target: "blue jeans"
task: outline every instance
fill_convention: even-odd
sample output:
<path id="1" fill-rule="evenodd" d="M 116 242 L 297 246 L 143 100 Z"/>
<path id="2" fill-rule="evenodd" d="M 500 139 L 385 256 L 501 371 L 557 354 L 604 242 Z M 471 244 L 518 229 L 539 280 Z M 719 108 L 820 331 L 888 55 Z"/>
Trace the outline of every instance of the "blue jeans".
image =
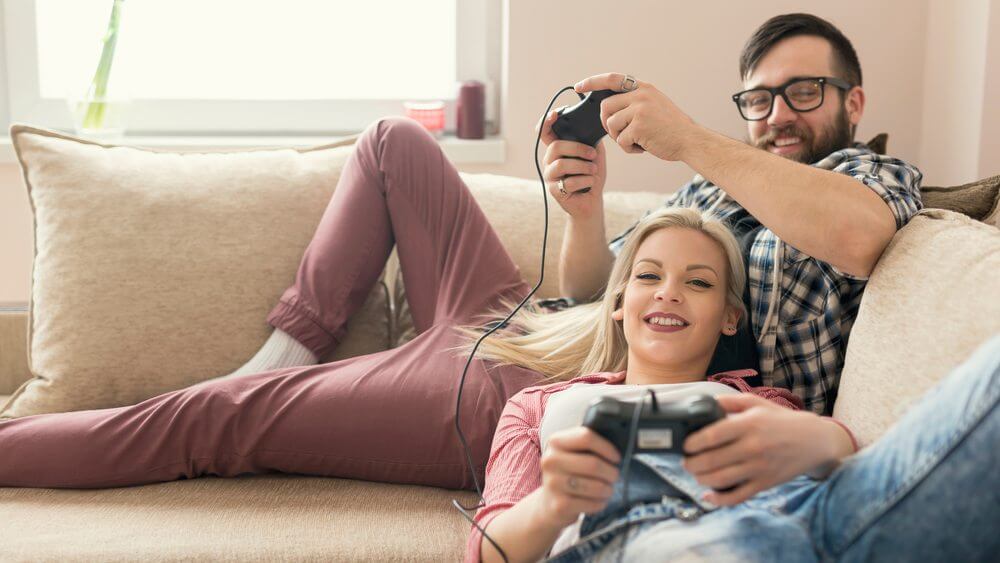
<path id="1" fill-rule="evenodd" d="M 846 460 L 826 481 L 801 476 L 761 493 L 736 506 L 718 508 L 699 500 L 704 488 L 681 468 L 679 455 L 636 455 L 629 471 L 629 504 L 622 503 L 622 483 L 616 484 L 615 494 L 605 511 L 583 519 L 580 542 L 553 556 L 552 561 L 650 561 L 756 561 L 779 562 L 828 561 L 996 561 L 1000 550 L 1000 419 L 997 407 L 1000 396 L 1000 335 L 996 335 L 925 395 L 876 443 Z"/>

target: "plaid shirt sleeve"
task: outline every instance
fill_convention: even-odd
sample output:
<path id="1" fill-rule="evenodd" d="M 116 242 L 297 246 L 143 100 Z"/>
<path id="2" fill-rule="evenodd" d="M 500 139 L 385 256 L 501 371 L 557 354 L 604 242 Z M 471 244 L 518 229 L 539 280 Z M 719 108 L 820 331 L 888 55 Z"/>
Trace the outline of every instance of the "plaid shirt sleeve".
<path id="1" fill-rule="evenodd" d="M 901 228 L 923 207 L 920 194 L 922 174 L 917 168 L 901 160 L 883 155 L 879 155 L 869 150 L 850 149 L 835 152 L 815 166 L 852 177 L 870 189 L 886 203 L 895 218 L 897 231 Z M 842 278 L 852 281 L 867 281 L 867 277 L 853 275 L 842 271 L 830 264 L 813 259 L 819 269 L 825 270 L 835 278 Z"/>
<path id="2" fill-rule="evenodd" d="M 857 179 L 879 196 L 889 207 L 895 217 L 897 230 L 903 227 L 922 207 L 920 192 L 922 173 L 916 168 L 903 161 L 870 152 L 863 152 L 844 159 L 841 163 L 835 165 L 831 170 Z M 832 154 L 830 158 L 836 158 Z"/>

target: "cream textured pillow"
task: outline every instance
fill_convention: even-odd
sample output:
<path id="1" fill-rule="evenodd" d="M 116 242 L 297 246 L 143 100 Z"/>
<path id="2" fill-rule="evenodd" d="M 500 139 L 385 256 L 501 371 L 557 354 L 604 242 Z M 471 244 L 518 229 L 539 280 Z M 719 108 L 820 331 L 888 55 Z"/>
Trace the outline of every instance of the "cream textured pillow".
<path id="1" fill-rule="evenodd" d="M 869 281 L 851 334 L 834 414 L 852 429 L 861 443 L 867 446 L 881 436 L 906 408 L 1000 329 L 1000 230 L 955 212 L 932 209 L 922 211 L 898 232 L 882 256 Z"/>
<path id="2" fill-rule="evenodd" d="M 461 173 L 462 177 L 521 272 L 522 278 L 534 287 L 539 277 L 544 216 L 541 185 L 538 179 L 522 179 L 499 175 Z M 604 192 L 606 232 L 608 239 L 619 234 L 641 217 L 645 211 L 661 207 L 668 195 L 648 192 Z M 567 215 L 553 199 L 549 197 L 549 224 L 546 254 L 546 277 L 535 296 L 541 298 L 559 296 L 558 283 L 558 262 Z M 395 280 L 397 314 L 394 333 L 396 342 L 401 344 L 414 336 L 401 277 L 397 276 Z"/>
<path id="3" fill-rule="evenodd" d="M 34 377 L 19 388 L 0 412 L 0 418 L 127 405 L 233 371 L 250 358 L 271 332 L 265 318 L 285 288 L 293 282 L 299 261 L 333 192 L 354 140 L 302 150 L 280 149 L 224 153 L 185 154 L 97 144 L 37 128 L 15 125 L 10 131 L 28 189 L 34 216 L 35 255 L 33 263 L 29 339 L 30 366 Z M 386 293 L 377 284 L 363 310 L 352 320 L 350 335 L 332 357 L 341 358 L 387 348 Z"/>

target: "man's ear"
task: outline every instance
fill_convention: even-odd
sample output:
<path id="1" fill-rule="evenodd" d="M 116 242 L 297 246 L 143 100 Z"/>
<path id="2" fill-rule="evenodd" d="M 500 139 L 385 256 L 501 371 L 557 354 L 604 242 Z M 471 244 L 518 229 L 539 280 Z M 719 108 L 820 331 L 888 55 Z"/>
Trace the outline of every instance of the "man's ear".
<path id="1" fill-rule="evenodd" d="M 738 308 L 730 306 L 727 306 L 723 321 L 722 333 L 726 335 L 732 336 L 736 334 L 742 311 Z"/>
<path id="2" fill-rule="evenodd" d="M 846 93 L 845 107 L 848 114 L 849 120 L 852 125 L 857 126 L 863 115 L 865 100 L 865 92 L 860 86 L 856 86 Z"/>
<path id="3" fill-rule="evenodd" d="M 613 320 L 618 321 L 623 321 L 624 317 L 624 315 L 623 308 L 619 308 L 614 311 L 613 312 L 611 316 Z"/>

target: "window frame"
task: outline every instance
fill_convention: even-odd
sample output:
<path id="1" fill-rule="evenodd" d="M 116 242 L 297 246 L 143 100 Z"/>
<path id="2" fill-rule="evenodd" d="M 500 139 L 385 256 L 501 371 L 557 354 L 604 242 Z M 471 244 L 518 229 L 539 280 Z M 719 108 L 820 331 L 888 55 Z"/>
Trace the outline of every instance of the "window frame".
<path id="1" fill-rule="evenodd" d="M 395 99 L 367 100 L 144 100 L 133 101 L 128 133 L 132 135 L 256 135 L 340 135 L 358 132 L 380 116 L 403 114 L 402 101 L 422 101 Z M 36 38 L 35 0 L 1 0 L 0 25 L 6 39 L 0 48 L 0 123 L 26 122 L 59 129 L 72 130 L 72 121 L 64 99 L 40 97 Z M 478 80 L 486 83 L 486 133 L 497 133 L 501 47 L 501 0 L 456 0 L 456 69 L 458 80 Z M 445 100 L 447 130 L 454 129 L 454 93 Z M 336 116 L 336 122 L 326 122 L 315 117 Z"/>

